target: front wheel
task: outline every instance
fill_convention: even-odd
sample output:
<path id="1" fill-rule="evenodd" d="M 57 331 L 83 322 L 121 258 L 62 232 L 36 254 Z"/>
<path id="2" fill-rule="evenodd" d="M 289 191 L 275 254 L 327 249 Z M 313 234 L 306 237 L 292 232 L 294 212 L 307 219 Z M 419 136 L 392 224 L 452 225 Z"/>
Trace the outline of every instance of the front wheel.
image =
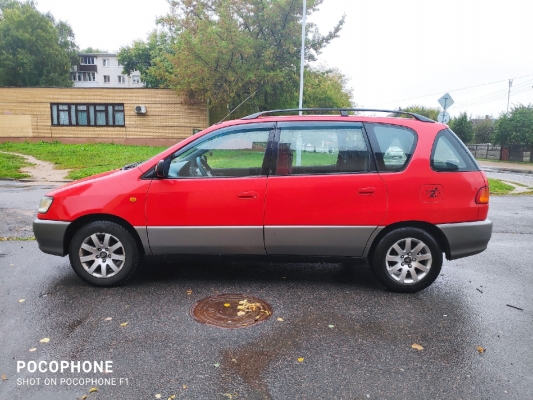
<path id="1" fill-rule="evenodd" d="M 377 280 L 391 291 L 407 293 L 421 290 L 432 284 L 439 275 L 443 260 L 442 251 L 434 238 L 424 230 L 417 228 L 410 228 L 406 227 L 394 230 L 385 235 L 379 242 L 371 258 L 371 270 Z"/>
<path id="2" fill-rule="evenodd" d="M 131 234 L 122 226 L 113 222 L 105 221 L 96 221 L 83 226 L 76 232 L 70 244 L 69 257 L 73 270 L 80 278 L 89 283 L 98 286 L 113 286 L 125 283 L 133 277 L 139 267 L 139 250 L 135 241 Z"/>

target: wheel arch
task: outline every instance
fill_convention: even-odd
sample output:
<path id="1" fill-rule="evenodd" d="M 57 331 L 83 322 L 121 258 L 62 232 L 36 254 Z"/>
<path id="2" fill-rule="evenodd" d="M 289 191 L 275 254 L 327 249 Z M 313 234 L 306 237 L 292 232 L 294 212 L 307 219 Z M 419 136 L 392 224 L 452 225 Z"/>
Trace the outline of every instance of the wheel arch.
<path id="1" fill-rule="evenodd" d="M 75 234 L 79 228 L 92 222 L 99 221 L 106 221 L 113 222 L 121 226 L 131 234 L 137 245 L 141 256 L 145 255 L 144 247 L 141 239 L 138 233 L 130 223 L 119 217 L 109 214 L 89 214 L 78 218 L 71 223 L 66 230 L 63 243 L 65 255 L 69 253 L 70 244 Z"/>
<path id="2" fill-rule="evenodd" d="M 418 228 L 424 230 L 434 238 L 441 249 L 445 254 L 447 259 L 450 259 L 450 248 L 449 243 L 444 233 L 436 226 L 430 223 L 421 221 L 403 221 L 389 225 L 380 230 L 378 234 L 373 238 L 366 254 L 367 258 L 371 259 L 376 247 L 382 238 L 390 232 L 399 228 Z"/>

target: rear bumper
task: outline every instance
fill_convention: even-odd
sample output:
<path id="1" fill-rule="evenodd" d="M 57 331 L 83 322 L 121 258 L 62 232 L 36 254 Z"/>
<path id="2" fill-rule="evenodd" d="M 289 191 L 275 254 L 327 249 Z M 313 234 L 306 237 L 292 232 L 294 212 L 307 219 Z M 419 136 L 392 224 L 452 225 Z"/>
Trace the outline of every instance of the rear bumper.
<path id="1" fill-rule="evenodd" d="M 36 219 L 33 223 L 33 229 L 35 237 L 38 243 L 39 249 L 45 253 L 60 256 L 65 256 L 66 254 L 64 243 L 66 230 L 70 224 L 70 222 L 43 220 Z"/>
<path id="2" fill-rule="evenodd" d="M 492 233 L 492 222 L 488 220 L 483 221 L 437 225 L 446 236 L 449 246 L 449 252 L 447 252 L 447 258 L 450 260 L 461 258 L 477 254 L 482 252 L 486 249 Z"/>

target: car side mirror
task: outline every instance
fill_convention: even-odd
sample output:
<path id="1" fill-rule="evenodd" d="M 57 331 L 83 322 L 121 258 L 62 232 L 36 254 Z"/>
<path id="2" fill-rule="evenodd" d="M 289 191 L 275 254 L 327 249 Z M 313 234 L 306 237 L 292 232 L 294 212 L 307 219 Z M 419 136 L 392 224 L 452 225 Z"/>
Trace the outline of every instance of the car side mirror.
<path id="1" fill-rule="evenodd" d="M 168 176 L 168 172 L 170 165 L 170 159 L 168 162 L 164 160 L 160 160 L 156 165 L 155 170 L 155 175 L 159 178 L 165 178 Z"/>

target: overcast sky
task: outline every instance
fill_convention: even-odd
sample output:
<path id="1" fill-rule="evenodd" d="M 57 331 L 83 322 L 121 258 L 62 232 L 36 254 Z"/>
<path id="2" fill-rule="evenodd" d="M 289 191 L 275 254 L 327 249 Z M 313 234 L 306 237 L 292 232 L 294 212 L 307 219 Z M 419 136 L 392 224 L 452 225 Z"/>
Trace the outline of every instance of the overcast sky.
<path id="1" fill-rule="evenodd" d="M 340 38 L 335 40 L 320 56 L 321 63 L 338 69 L 348 77 L 357 105 L 363 107 L 397 108 L 417 104 L 438 108 L 437 100 L 448 91 L 456 103 L 448 111 L 453 115 L 466 110 L 472 116 L 489 114 L 495 117 L 507 107 L 508 80 L 512 78 L 511 105 L 533 103 L 533 0 L 484 1 L 466 0 L 435 1 L 431 0 L 384 0 L 380 1 L 326 0 L 311 18 L 325 34 L 345 12 L 347 19 Z M 155 26 L 155 18 L 168 12 L 168 5 L 165 0 L 89 0 L 37 0 L 38 10 L 45 12 L 50 11 L 56 19 L 61 19 L 72 25 L 79 48 L 92 47 L 115 51 L 137 39 L 144 39 Z"/>

